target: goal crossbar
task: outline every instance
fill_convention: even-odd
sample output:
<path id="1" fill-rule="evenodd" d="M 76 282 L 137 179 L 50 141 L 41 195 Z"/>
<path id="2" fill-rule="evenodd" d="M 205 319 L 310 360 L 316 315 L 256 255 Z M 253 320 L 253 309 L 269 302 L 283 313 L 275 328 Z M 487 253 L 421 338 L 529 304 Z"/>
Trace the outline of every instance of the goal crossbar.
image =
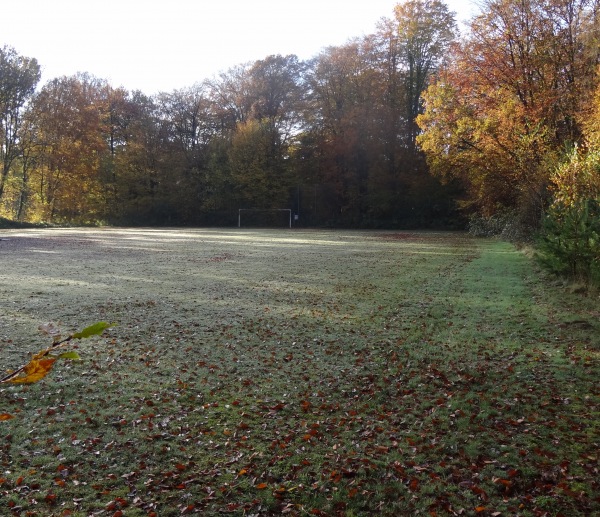
<path id="1" fill-rule="evenodd" d="M 292 209 L 238 209 L 238 228 L 241 228 L 241 218 L 242 212 L 288 212 L 289 228 L 292 228 Z"/>

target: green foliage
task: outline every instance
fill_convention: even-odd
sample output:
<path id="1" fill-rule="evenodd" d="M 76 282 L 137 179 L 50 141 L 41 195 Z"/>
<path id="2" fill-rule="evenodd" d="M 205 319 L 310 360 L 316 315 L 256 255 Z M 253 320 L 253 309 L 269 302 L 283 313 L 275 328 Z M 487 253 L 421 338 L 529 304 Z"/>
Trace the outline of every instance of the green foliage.
<path id="1" fill-rule="evenodd" d="M 540 255 L 542 263 L 554 273 L 585 282 L 600 285 L 600 200 L 587 199 L 573 202 L 569 204 L 556 203 L 550 207 L 544 219 L 539 244 Z"/>
<path id="2" fill-rule="evenodd" d="M 72 339 L 83 339 L 88 338 L 94 336 L 100 336 L 107 328 L 114 326 L 106 322 L 99 322 L 87 327 L 81 331 L 72 335 Z"/>

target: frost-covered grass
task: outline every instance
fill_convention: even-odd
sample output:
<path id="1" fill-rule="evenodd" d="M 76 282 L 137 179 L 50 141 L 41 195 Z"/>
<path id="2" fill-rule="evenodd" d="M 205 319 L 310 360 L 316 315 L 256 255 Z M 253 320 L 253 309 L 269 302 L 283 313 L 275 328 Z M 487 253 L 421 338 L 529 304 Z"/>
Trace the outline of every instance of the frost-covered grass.
<path id="1" fill-rule="evenodd" d="M 547 286 L 527 259 L 507 244 L 448 233 L 126 229 L 6 230 L 0 234 L 0 360 L 5 369 L 16 368 L 48 343 L 36 328 L 47 321 L 61 322 L 66 334 L 100 320 L 117 323 L 100 339 L 85 340 L 78 345 L 82 362 L 61 362 L 45 380 L 29 387 L 0 387 L 0 410 L 16 417 L 0 424 L 0 514 L 41 515 L 180 515 L 185 513 L 251 515 L 411 515 L 415 513 L 505 515 L 590 515 L 600 510 L 597 475 L 599 436 L 598 410 L 599 302 Z"/>

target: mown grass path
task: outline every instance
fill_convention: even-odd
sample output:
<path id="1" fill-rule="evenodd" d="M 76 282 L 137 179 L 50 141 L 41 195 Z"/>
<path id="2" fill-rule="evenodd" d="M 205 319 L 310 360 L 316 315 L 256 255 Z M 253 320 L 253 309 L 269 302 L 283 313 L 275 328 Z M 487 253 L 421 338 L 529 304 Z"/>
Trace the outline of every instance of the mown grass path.
<path id="1" fill-rule="evenodd" d="M 0 409 L 17 417 L 0 424 L 0 514 L 31 515 L 281 515 L 592 515 L 600 512 L 600 488 L 598 483 L 600 315 L 599 302 L 548 284 L 527 258 L 508 244 L 451 233 L 76 229 L 6 231 L 0 235 L 0 359 L 5 369 L 15 368 L 46 344 L 36 328 L 47 321 L 61 321 L 68 332 L 99 320 L 115 322 L 105 338 L 81 344 L 82 362 L 61 364 L 47 379 L 30 387 L 0 387 Z"/>

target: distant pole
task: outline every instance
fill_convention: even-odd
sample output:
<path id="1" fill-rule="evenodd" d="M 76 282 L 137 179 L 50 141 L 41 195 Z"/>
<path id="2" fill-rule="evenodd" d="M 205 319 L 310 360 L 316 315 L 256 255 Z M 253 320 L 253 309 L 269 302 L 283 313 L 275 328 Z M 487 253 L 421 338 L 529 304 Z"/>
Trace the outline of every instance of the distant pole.
<path id="1" fill-rule="evenodd" d="M 241 209 L 239 209 L 238 212 L 238 228 L 241 228 Z"/>

